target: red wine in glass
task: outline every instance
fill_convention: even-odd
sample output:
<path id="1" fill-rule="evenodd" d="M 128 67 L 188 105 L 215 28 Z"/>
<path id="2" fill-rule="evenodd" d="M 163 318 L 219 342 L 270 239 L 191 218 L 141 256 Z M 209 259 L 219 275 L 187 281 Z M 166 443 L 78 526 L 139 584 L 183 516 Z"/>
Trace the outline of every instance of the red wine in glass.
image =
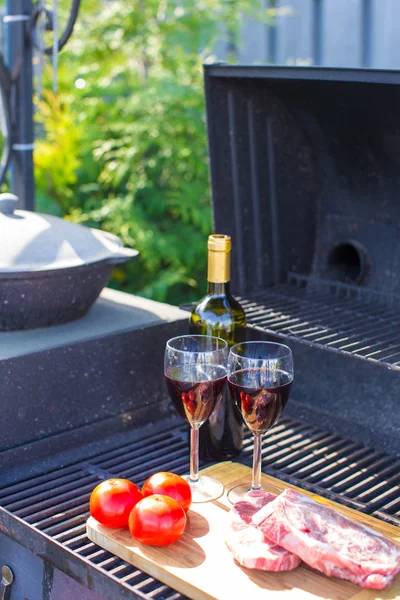
<path id="1" fill-rule="evenodd" d="M 222 398 L 222 394 L 226 380 L 226 368 L 222 366 L 214 365 L 203 366 L 193 366 L 189 369 L 186 367 L 174 367 L 168 370 L 165 374 L 166 383 L 170 398 L 176 409 L 179 415 L 191 425 L 196 424 L 201 425 L 208 419 L 211 414 L 217 407 Z"/>
<path id="2" fill-rule="evenodd" d="M 253 434 L 263 434 L 277 423 L 287 403 L 292 384 L 292 375 L 286 371 L 251 368 L 237 371 L 230 376 L 228 384 L 231 396 L 245 424 Z"/>
<path id="3" fill-rule="evenodd" d="M 232 488 L 227 495 L 230 502 L 234 503 L 245 498 L 250 492 L 253 497 L 262 492 L 261 481 L 262 435 L 278 422 L 288 401 L 293 379 L 293 358 L 291 349 L 286 345 L 273 342 L 254 341 L 237 344 L 230 349 L 228 360 L 228 385 L 231 398 L 244 423 L 253 435 L 254 443 L 252 477 L 251 484 L 240 485 Z"/>

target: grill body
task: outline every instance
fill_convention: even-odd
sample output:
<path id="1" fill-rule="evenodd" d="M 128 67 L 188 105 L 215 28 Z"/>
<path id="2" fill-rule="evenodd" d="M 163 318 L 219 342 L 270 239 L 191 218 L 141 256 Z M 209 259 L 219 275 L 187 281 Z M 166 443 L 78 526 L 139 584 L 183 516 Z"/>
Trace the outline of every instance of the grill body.
<path id="1" fill-rule="evenodd" d="M 400 356 L 399 316 L 400 296 L 400 205 L 397 198 L 400 185 L 400 117 L 397 108 L 400 98 L 400 76 L 398 72 L 368 70 L 237 66 L 221 64 L 205 67 L 205 86 L 214 222 L 214 229 L 232 235 L 232 287 L 244 305 L 252 334 L 258 337 L 281 339 L 293 347 L 296 367 L 295 389 L 311 410 L 319 408 L 326 412 L 328 421 L 336 419 L 342 432 L 399 454 L 400 413 L 398 409 Z"/>
<path id="2" fill-rule="evenodd" d="M 400 206 L 398 201 L 400 149 L 400 119 L 398 108 L 400 97 L 400 73 L 368 70 L 267 67 L 248 67 L 224 65 L 210 65 L 205 68 L 205 85 L 214 221 L 216 229 L 231 234 L 234 240 L 232 277 L 237 293 L 243 295 L 285 282 L 290 272 L 348 284 L 391 295 L 400 294 L 399 262 L 400 252 L 398 229 Z"/>

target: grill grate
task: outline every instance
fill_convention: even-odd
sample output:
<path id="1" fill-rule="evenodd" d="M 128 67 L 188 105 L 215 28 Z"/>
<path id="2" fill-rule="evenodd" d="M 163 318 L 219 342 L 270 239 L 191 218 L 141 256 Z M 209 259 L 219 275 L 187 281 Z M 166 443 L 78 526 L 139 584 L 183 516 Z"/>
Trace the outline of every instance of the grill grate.
<path id="1" fill-rule="evenodd" d="M 271 288 L 247 298 L 238 298 L 245 309 L 249 326 L 290 338 L 301 339 L 313 344 L 389 365 L 393 369 L 400 369 L 400 316 L 397 308 L 392 308 L 393 296 L 365 290 L 346 285 L 290 274 L 288 283 Z"/>
<path id="2" fill-rule="evenodd" d="M 140 485 L 153 471 L 164 470 L 186 473 L 188 468 L 188 448 L 186 427 L 182 426 L 113 448 L 86 461 L 66 466 L 3 488 L 0 492 L 0 505 L 91 563 L 117 578 L 121 584 L 139 597 L 160 600 L 176 600 L 184 598 L 180 594 L 90 542 L 85 533 L 85 523 L 88 516 L 88 503 L 91 490 L 103 478 L 114 476 L 130 478 Z M 400 490 L 399 481 L 400 461 L 382 452 L 356 444 L 351 441 L 301 422 L 283 418 L 265 438 L 263 449 L 263 467 L 264 472 L 394 524 L 400 525 Z M 251 465 L 253 448 L 252 437 L 247 432 L 241 462 Z"/>

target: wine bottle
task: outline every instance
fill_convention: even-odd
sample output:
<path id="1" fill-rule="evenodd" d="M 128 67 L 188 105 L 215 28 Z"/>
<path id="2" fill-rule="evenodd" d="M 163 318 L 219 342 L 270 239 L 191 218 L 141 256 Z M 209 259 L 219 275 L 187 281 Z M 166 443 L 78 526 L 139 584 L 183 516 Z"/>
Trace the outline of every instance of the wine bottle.
<path id="1" fill-rule="evenodd" d="M 191 333 L 217 336 L 225 340 L 229 346 L 244 340 L 246 335 L 246 323 L 245 312 L 239 303 L 229 291 L 230 278 L 231 236 L 223 234 L 215 234 L 208 237 L 208 288 L 206 296 L 200 300 L 192 310 L 189 320 L 189 329 Z M 223 460 L 232 458 L 240 454 L 243 442 L 244 428 L 241 418 L 230 399 L 228 386 L 226 385 L 221 403 L 199 430 L 199 457 L 208 460 Z"/>

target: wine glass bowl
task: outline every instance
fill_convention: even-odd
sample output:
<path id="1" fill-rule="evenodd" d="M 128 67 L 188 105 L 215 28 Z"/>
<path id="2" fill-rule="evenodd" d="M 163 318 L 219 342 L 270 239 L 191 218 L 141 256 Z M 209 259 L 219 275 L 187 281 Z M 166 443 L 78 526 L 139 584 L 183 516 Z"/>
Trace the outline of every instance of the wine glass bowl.
<path id="1" fill-rule="evenodd" d="M 279 370 L 271 371 L 267 369 L 254 369 L 250 368 L 235 372 L 230 376 L 228 384 L 231 396 L 246 426 L 254 434 L 263 434 L 277 423 L 286 405 L 292 384 L 289 374 Z"/>
<path id="2" fill-rule="evenodd" d="M 192 426 L 200 427 L 209 417 L 220 400 L 222 391 L 226 380 L 226 367 L 219 365 L 194 365 L 171 367 L 165 375 L 166 383 L 170 398 L 180 416 Z"/>
<path id="3" fill-rule="evenodd" d="M 243 421 L 254 437 L 254 446 L 252 480 L 251 484 L 247 485 L 236 486 L 228 492 L 228 499 L 233 503 L 244 498 L 250 491 L 253 498 L 258 492 L 262 492 L 261 483 L 261 463 L 262 435 L 278 422 L 287 403 L 292 385 L 293 379 L 293 358 L 291 349 L 286 345 L 273 342 L 254 341 L 237 344 L 231 348 L 228 359 L 228 385 L 231 398 L 240 414 Z"/>
<path id="4" fill-rule="evenodd" d="M 217 407 L 221 400 L 226 380 L 226 363 L 228 347 L 225 341 L 215 336 L 197 335 L 184 335 L 170 339 L 166 345 L 164 363 L 164 372 L 167 389 L 171 400 L 179 415 L 191 426 L 190 449 L 190 475 L 185 477 L 191 487 L 192 493 L 192 502 L 205 502 L 219 497 L 224 491 L 223 485 L 212 477 L 199 476 L 198 453 L 198 443 L 199 429 Z"/>

